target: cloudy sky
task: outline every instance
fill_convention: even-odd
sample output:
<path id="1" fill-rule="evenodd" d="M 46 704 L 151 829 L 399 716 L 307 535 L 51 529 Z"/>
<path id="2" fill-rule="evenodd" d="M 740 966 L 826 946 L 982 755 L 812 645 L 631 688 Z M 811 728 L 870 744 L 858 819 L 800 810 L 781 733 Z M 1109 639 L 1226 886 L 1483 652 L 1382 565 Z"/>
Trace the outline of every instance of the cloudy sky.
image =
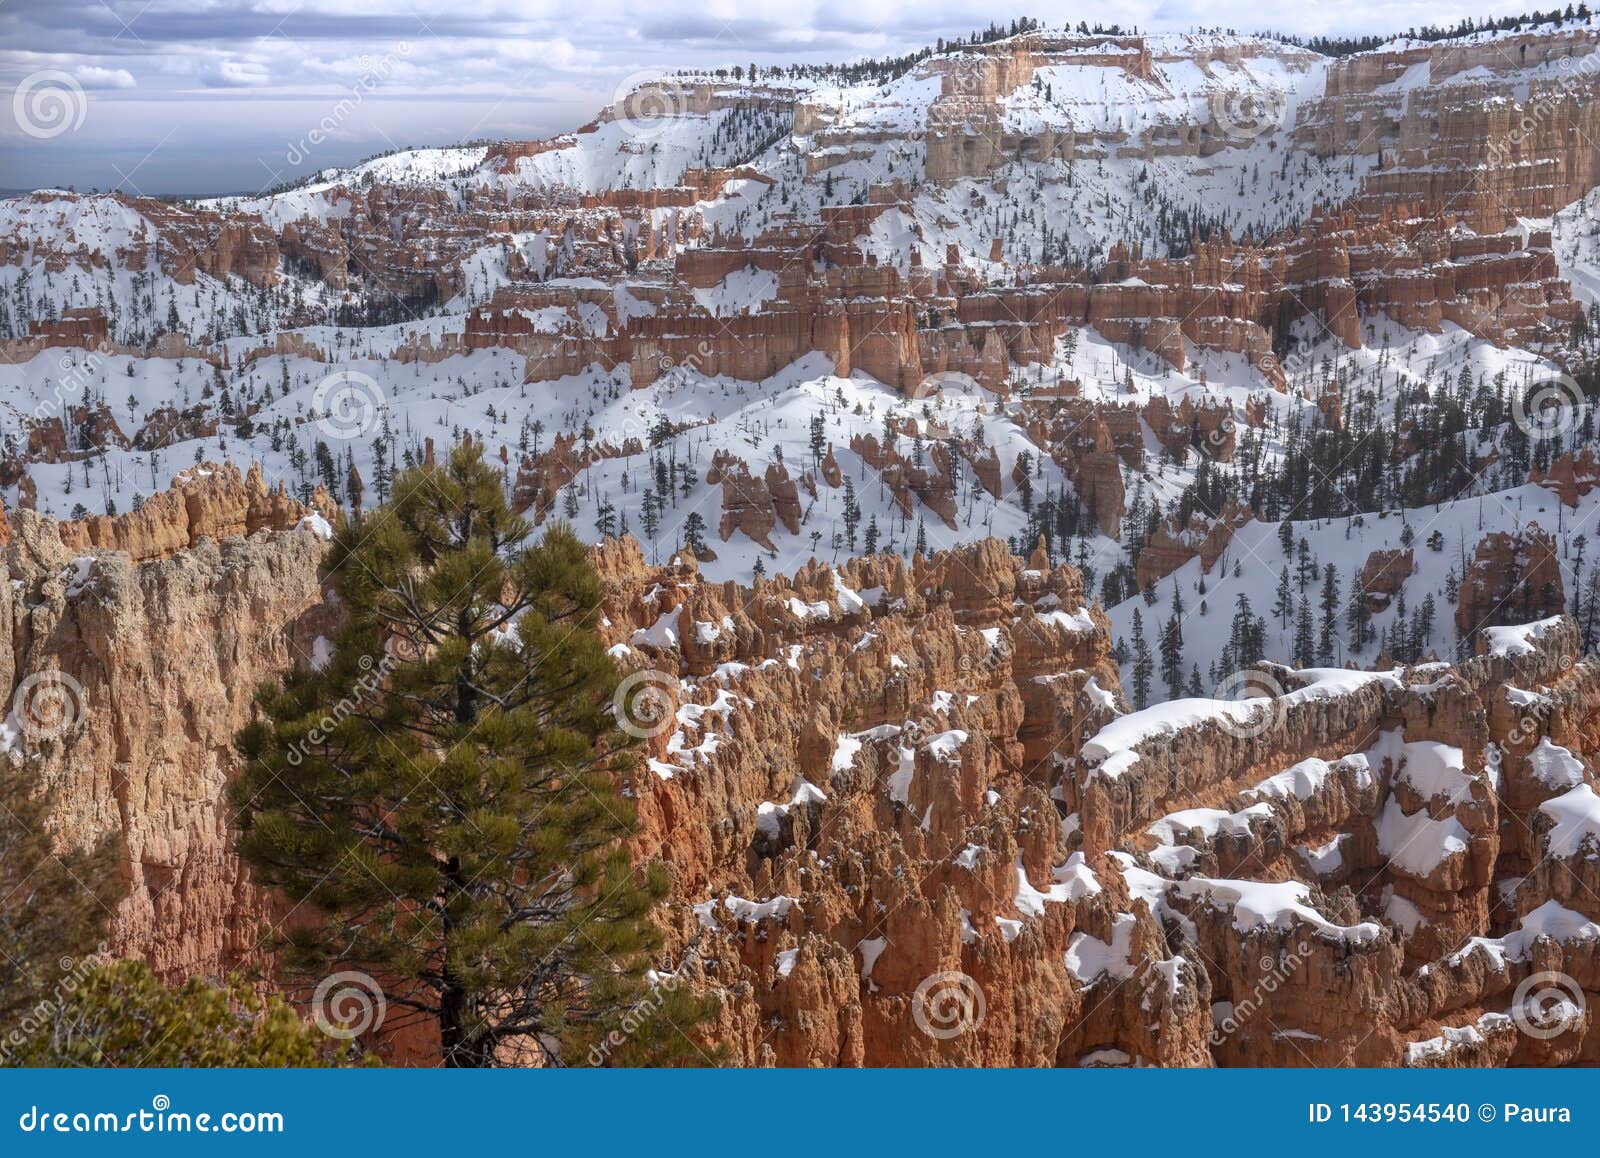
<path id="1" fill-rule="evenodd" d="M 1487 15 L 1493 8 L 1448 0 L 1307 0 L 1291 5 L 1265 5 L 1256 0 L 1108 0 L 1099 3 L 1023 2 L 1013 10 L 973 0 L 449 0 L 0 0 L 0 190 L 41 187 L 112 188 L 149 194 L 255 191 L 324 166 L 347 163 L 398 146 L 449 143 L 473 138 L 543 136 L 583 124 L 636 73 L 686 66 L 845 60 L 896 53 L 1023 14 L 1051 23 L 1117 22 L 1149 31 L 1184 30 L 1203 24 L 1301 33 L 1393 33 L 1413 26 Z M 312 146 L 306 136 L 344 100 L 330 138 Z"/>

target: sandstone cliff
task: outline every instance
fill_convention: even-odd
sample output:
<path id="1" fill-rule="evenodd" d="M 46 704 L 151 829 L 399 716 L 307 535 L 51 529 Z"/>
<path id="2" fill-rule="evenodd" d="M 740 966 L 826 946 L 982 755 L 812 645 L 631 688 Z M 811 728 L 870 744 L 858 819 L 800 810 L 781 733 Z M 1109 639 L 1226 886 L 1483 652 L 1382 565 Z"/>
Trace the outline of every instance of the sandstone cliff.
<path id="1" fill-rule="evenodd" d="M 218 974 L 257 960 L 257 926 L 268 910 L 234 856 L 221 791 L 234 766 L 233 735 L 248 719 L 256 684 L 296 663 L 306 663 L 329 616 L 317 579 L 325 541 L 307 528 L 154 546 L 145 522 L 132 515 L 113 529 L 109 541 L 150 546 L 154 561 L 138 563 L 124 551 L 65 545 L 80 534 L 30 511 L 12 512 L 5 551 L 9 582 L 0 588 L 0 677 L 9 712 L 4 731 L 7 759 L 37 761 L 60 795 L 59 838 L 69 843 L 120 832 L 126 853 L 121 869 L 128 891 L 112 921 L 111 952 L 146 958 L 165 978 Z"/>

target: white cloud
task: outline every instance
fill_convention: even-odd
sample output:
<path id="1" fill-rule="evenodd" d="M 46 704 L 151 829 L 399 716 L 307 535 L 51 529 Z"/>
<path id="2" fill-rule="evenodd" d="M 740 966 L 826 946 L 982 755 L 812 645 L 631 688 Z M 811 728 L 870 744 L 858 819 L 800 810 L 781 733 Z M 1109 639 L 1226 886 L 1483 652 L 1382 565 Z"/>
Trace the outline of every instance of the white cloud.
<path id="1" fill-rule="evenodd" d="M 428 7 L 411 0 L 29 0 L 12 1 L 8 45 L 49 44 L 48 65 L 71 72 L 85 88 L 105 91 L 104 105 L 122 105 L 130 120 L 111 138 L 112 114 L 101 108 L 87 130 L 30 152 L 25 162 L 41 181 L 87 185 L 116 182 L 107 146 L 128 147 L 154 189 L 179 192 L 246 187 L 260 178 L 259 145 L 246 139 L 301 133 L 285 108 L 321 108 L 368 74 L 370 62 L 386 62 L 378 89 L 348 130 L 353 143 L 332 162 L 346 163 L 397 144 L 443 144 L 498 132 L 560 132 L 590 120 L 624 77 L 644 71 L 728 65 L 839 62 L 903 53 L 1027 13 L 1055 26 L 1085 21 L 1175 32 L 1200 24 L 1308 35 L 1325 32 L 1386 34 L 1485 13 L 1482 0 L 1344 0 L 1265 8 L 1256 0 L 1040 0 L 997 6 L 990 0 L 544 0 L 458 0 Z M 40 68 L 47 55 L 0 46 L 0 88 Z M 178 141 L 206 142 L 195 156 L 179 155 Z"/>
<path id="2" fill-rule="evenodd" d="M 272 80 L 267 66 L 259 62 L 228 59 L 220 62 L 204 76 L 204 81 L 208 86 L 217 87 L 254 88 L 266 86 Z"/>
<path id="3" fill-rule="evenodd" d="M 126 69 L 109 69 L 92 65 L 79 65 L 74 70 L 74 76 L 85 89 L 127 89 L 135 87 L 136 83 L 134 76 Z"/>

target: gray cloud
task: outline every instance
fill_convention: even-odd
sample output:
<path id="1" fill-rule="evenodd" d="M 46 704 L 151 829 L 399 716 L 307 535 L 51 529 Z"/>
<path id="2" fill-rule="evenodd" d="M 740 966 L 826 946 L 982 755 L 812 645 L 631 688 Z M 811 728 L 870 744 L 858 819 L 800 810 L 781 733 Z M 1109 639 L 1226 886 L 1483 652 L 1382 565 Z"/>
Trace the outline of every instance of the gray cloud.
<path id="1" fill-rule="evenodd" d="M 41 142 L 23 135 L 9 117 L 0 123 L 0 186 L 126 187 L 146 192 L 248 191 L 298 173 L 284 161 L 285 143 L 297 140 L 381 61 L 392 61 L 335 138 L 301 168 L 347 163 L 392 147 L 498 135 L 543 135 L 590 120 L 621 78 L 642 69 L 834 61 L 905 52 L 1016 15 L 979 0 L 936 0 L 916 6 L 893 0 L 597 0 L 460 0 L 442 11 L 415 0 L 11 0 L 0 7 L 0 97 L 42 69 L 66 71 L 85 91 L 88 108 L 82 128 Z M 1444 0 L 1300 4 L 1277 12 L 1242 0 L 1108 0 L 1093 6 L 1057 1 L 1023 6 L 1046 23 L 1115 22 L 1158 31 L 1217 25 L 1304 33 L 1390 32 L 1482 13 Z"/>

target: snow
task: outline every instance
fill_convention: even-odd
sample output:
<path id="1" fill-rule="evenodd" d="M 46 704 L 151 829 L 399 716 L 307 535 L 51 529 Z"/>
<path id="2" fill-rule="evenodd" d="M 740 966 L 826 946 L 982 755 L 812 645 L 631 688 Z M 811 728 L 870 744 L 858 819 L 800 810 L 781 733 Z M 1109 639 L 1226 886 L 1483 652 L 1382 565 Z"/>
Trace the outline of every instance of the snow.
<path id="1" fill-rule="evenodd" d="M 1029 881 L 1020 854 L 1016 861 L 1017 887 L 1012 901 L 1016 908 L 1025 917 L 1036 918 L 1044 915 L 1046 903 L 1074 903 L 1101 891 L 1101 887 L 1081 853 L 1074 853 L 1064 864 L 1053 870 L 1051 887 L 1044 891 L 1036 890 Z"/>
<path id="2" fill-rule="evenodd" d="M 1309 925 L 1322 935 L 1350 944 L 1369 944 L 1381 937 L 1381 928 L 1376 922 L 1362 922 L 1352 926 L 1337 925 L 1309 906 L 1309 886 L 1297 881 L 1269 882 L 1192 877 L 1172 883 L 1171 887 L 1178 896 L 1203 902 L 1215 908 L 1233 913 L 1233 927 L 1244 934 L 1264 928 L 1288 933 L 1303 924 Z"/>
<path id="3" fill-rule="evenodd" d="M 335 648 L 331 641 L 319 634 L 313 641 L 310 663 L 313 670 L 322 671 L 332 659 L 335 653 Z"/>
<path id="4" fill-rule="evenodd" d="M 781 834 L 782 822 L 794 807 L 824 803 L 827 799 L 823 792 L 802 777 L 797 777 L 789 802 L 762 802 L 757 809 L 757 830 L 766 838 L 776 840 Z"/>
<path id="5" fill-rule="evenodd" d="M 1319 846 L 1300 845 L 1296 846 L 1296 851 L 1313 873 L 1320 877 L 1336 873 L 1344 867 L 1344 846 L 1351 840 L 1350 833 L 1338 835 Z"/>
<path id="6" fill-rule="evenodd" d="M 1213 842 L 1219 835 L 1249 838 L 1252 833 L 1252 820 L 1271 819 L 1273 812 L 1271 805 L 1259 802 L 1237 812 L 1208 808 L 1187 809 L 1169 814 L 1148 828 L 1146 832 L 1156 837 L 1164 844 L 1174 845 L 1186 840 L 1192 830 L 1198 830 L 1204 840 Z"/>
<path id="7" fill-rule="evenodd" d="M 1209 723 L 1223 721 L 1248 724 L 1256 720 L 1258 712 L 1267 710 L 1263 701 L 1255 699 L 1240 701 L 1188 698 L 1173 700 L 1122 716 L 1108 724 L 1083 744 L 1080 751 L 1084 759 L 1094 765 L 1093 771 L 1113 778 L 1131 766 L 1124 755 L 1121 762 L 1111 763 L 1112 756 L 1127 753 L 1137 757 L 1132 750 L 1145 741 Z"/>
<path id="8" fill-rule="evenodd" d="M 1475 1022 L 1459 1027 L 1444 1026 L 1439 1036 L 1406 1044 L 1406 1066 L 1426 1065 L 1441 1060 L 1456 1050 L 1484 1044 L 1489 1034 L 1502 1032 L 1512 1027 L 1512 1018 L 1505 1013 L 1489 1012 L 1481 1015 Z"/>
<path id="9" fill-rule="evenodd" d="M 1535 942 L 1542 938 L 1547 938 L 1565 946 L 1590 946 L 1600 940 L 1600 926 L 1581 913 L 1566 908 L 1554 899 L 1544 903 L 1521 919 L 1516 929 L 1502 938 L 1474 937 L 1448 958 L 1449 965 L 1459 965 L 1475 952 L 1485 954 L 1497 971 L 1504 971 L 1509 964 L 1528 961 Z"/>
<path id="10" fill-rule="evenodd" d="M 896 749 L 897 755 L 896 769 L 890 776 L 887 783 L 889 795 L 891 800 L 902 805 L 908 805 L 910 788 L 915 772 L 915 750 L 901 747 Z"/>
<path id="11" fill-rule="evenodd" d="M 304 517 L 298 525 L 309 530 L 314 534 L 325 540 L 332 540 L 334 533 L 332 526 L 325 517 L 320 514 L 313 513 Z"/>
<path id="12" fill-rule="evenodd" d="M 754 901 L 734 896 L 727 897 L 723 903 L 728 912 L 735 920 L 745 923 L 757 923 L 770 919 L 782 921 L 787 919 L 791 909 L 799 903 L 795 897 L 780 895 L 765 901 Z"/>
<path id="13" fill-rule="evenodd" d="M 748 267 L 731 273 L 711 289 L 694 289 L 693 294 L 696 301 L 715 316 L 721 317 L 758 312 L 765 303 L 776 297 L 778 290 L 778 275 L 770 271 Z"/>
<path id="14" fill-rule="evenodd" d="M 1426 878 L 1438 870 L 1450 857 L 1466 853 L 1470 834 L 1454 815 L 1436 819 L 1424 808 L 1408 815 L 1394 798 L 1389 798 L 1374 825 L 1379 850 L 1392 864 L 1419 878 Z"/>
<path id="15" fill-rule="evenodd" d="M 1382 896 L 1382 913 L 1383 917 L 1403 930 L 1408 937 L 1412 935 L 1420 928 L 1430 923 L 1417 905 L 1397 893 L 1392 885 L 1385 885 Z"/>
<path id="16" fill-rule="evenodd" d="M 863 742 L 859 736 L 843 734 L 837 738 L 835 749 L 830 762 L 830 771 L 836 773 L 853 769 L 855 757 L 860 750 Z"/>
<path id="17" fill-rule="evenodd" d="M 1555 857 L 1573 857 L 1585 853 L 1590 856 L 1600 855 L 1600 796 L 1590 784 L 1581 784 L 1562 795 L 1541 804 L 1538 812 L 1554 821 L 1554 826 L 1544 837 L 1545 855 Z"/>
<path id="18" fill-rule="evenodd" d="M 678 648 L 680 637 L 679 621 L 682 611 L 682 607 L 676 607 L 661 615 L 651 627 L 638 629 L 633 634 L 630 641 L 634 646 L 649 647 L 661 650 L 669 650 Z"/>
<path id="19" fill-rule="evenodd" d="M 1541 737 L 1540 742 L 1527 756 L 1528 767 L 1535 778 L 1547 788 L 1555 790 L 1574 788 L 1584 783 L 1585 775 L 1584 764 L 1567 748 L 1553 744 L 1548 737 Z"/>
<path id="20" fill-rule="evenodd" d="M 958 729 L 951 729 L 931 737 L 926 744 L 927 749 L 935 759 L 942 763 L 958 763 L 960 759 L 959 750 L 968 740 L 968 732 Z"/>
<path id="21" fill-rule="evenodd" d="M 1245 790 L 1240 794 L 1245 798 L 1261 797 L 1270 800 L 1286 800 L 1291 798 L 1301 801 L 1313 799 L 1340 767 L 1352 770 L 1355 787 L 1363 788 L 1372 783 L 1370 763 L 1365 753 L 1342 758 L 1335 763 L 1315 757 L 1305 759 Z"/>
<path id="22" fill-rule="evenodd" d="M 1558 616 L 1522 625 L 1489 627 L 1485 631 L 1490 654 L 1502 657 L 1513 657 L 1532 654 L 1536 651 L 1535 641 L 1542 639 L 1544 635 L 1562 621 L 1562 617 Z"/>
<path id="23" fill-rule="evenodd" d="M 618 448 L 666 421 L 678 432 L 657 449 L 699 473 L 644 547 L 647 558 L 671 557 L 690 511 L 713 510 L 721 495 L 703 472 L 717 451 L 739 454 L 757 474 L 781 459 L 793 476 L 807 469 L 811 421 L 820 419 L 867 520 L 878 522 L 886 549 L 908 555 L 920 520 L 937 548 L 987 535 L 1021 537 L 1029 520 L 1010 481 L 1021 452 L 1037 453 L 1012 400 L 953 383 L 930 399 L 912 399 L 861 372 L 840 376 L 819 352 L 749 382 L 677 366 L 636 390 L 630 368 L 592 365 L 553 381 L 525 384 L 521 352 L 478 348 L 436 359 L 401 359 L 410 341 L 461 338 L 474 302 L 509 280 L 509 254 L 541 285 L 572 290 L 575 304 L 525 309 L 520 316 L 545 334 L 607 336 L 606 303 L 620 322 L 653 316 L 672 291 L 725 320 L 775 302 L 781 280 L 755 257 L 708 288 L 672 284 L 661 261 L 604 279 L 565 265 L 570 247 L 556 230 L 493 234 L 461 267 L 469 289 L 424 316 L 385 326 L 301 324 L 344 297 L 284 264 L 280 296 L 308 304 L 302 316 L 258 304 L 255 290 L 201 271 L 186 285 L 156 271 L 148 289 L 118 256 L 153 239 L 152 221 L 125 201 L 48 193 L 0 201 L 0 234 L 16 240 L 0 281 L 22 324 L 72 305 L 127 303 L 115 322 L 125 337 L 145 297 L 164 315 L 169 299 L 185 335 L 206 339 L 216 317 L 248 319 L 215 345 L 229 357 L 228 389 L 257 407 L 249 437 L 230 424 L 153 452 L 113 446 L 85 461 L 31 465 L 43 512 L 129 507 L 203 458 L 260 459 L 267 478 L 297 489 L 315 481 L 300 461 L 317 436 L 307 420 L 316 385 L 337 364 L 376 382 L 391 455 L 467 433 L 490 448 L 513 447 L 535 421 L 545 440 L 590 429 L 596 445 Z M 1330 62 L 1306 51 L 1254 38 L 1187 34 L 1151 37 L 1151 76 L 1117 66 L 1124 51 L 1108 41 L 1047 63 L 1000 104 L 1006 132 L 1075 137 L 1080 155 L 1012 161 L 989 178 L 914 184 L 907 206 L 882 214 L 854 245 L 900 271 L 941 266 L 948 245 L 979 278 L 1016 275 L 987 260 L 997 215 L 1026 211 L 1004 243 L 1009 261 L 1038 259 L 1040 222 L 1085 257 L 1120 239 L 1162 252 L 1146 193 L 1156 187 L 1175 205 L 1200 205 L 1238 236 L 1296 224 L 1312 204 L 1338 205 L 1380 161 L 1377 155 L 1280 166 L 1305 109 L 1324 94 Z M 794 136 L 791 123 L 747 141 L 730 110 L 751 94 L 748 86 L 707 77 L 729 107 L 626 124 L 611 116 L 503 169 L 486 165 L 484 146 L 408 150 L 316 176 L 276 195 L 202 202 L 229 215 L 258 213 L 270 223 L 343 221 L 354 209 L 350 191 L 375 180 L 422 187 L 452 201 L 676 186 L 689 166 L 748 164 L 763 180 L 732 180 L 694 208 L 711 234 L 752 239 L 786 213 L 814 221 L 826 197 L 804 160 L 829 160 L 838 206 L 863 199 L 868 181 L 919 171 L 931 108 L 943 89 L 937 66 L 924 62 L 886 84 L 775 78 L 774 90 L 805 98 L 826 134 Z M 1460 372 L 1513 382 L 1548 364 L 1536 351 L 1499 347 L 1446 322 L 1433 334 L 1370 316 L 1362 349 L 1316 335 L 1303 343 L 1286 392 L 1273 391 L 1247 358 L 1194 349 L 1184 371 L 1090 329 L 1071 327 L 1047 364 L 1011 367 L 1024 385 L 1069 380 L 1095 402 L 1216 397 L 1239 413 L 1252 396 L 1266 397 L 1275 424 L 1310 417 L 1309 393 L 1324 371 L 1386 411 L 1401 395 Z M 1542 487 L 1518 486 L 1411 511 L 1292 523 L 1316 560 L 1353 568 L 1369 550 L 1400 547 L 1409 532 L 1440 531 L 1444 549 L 1414 545 L 1418 572 L 1405 583 L 1408 603 L 1435 593 L 1440 614 L 1428 648 L 1453 647 L 1445 576 L 1485 528 L 1538 524 L 1555 533 L 1565 560 L 1573 534 L 1600 514 L 1600 492 L 1566 515 Z M 64 378 L 87 397 L 108 399 L 135 429 L 160 407 L 197 405 L 213 374 L 203 361 L 59 349 L 0 367 L 0 433 L 19 438 L 39 405 L 59 405 Z M 848 443 L 855 434 L 881 435 L 886 421 L 929 438 L 974 430 L 998 457 L 1003 494 L 961 493 L 955 531 L 916 501 L 907 520 Z M 1221 650 L 1236 595 L 1265 613 L 1284 557 L 1275 526 L 1249 522 L 1208 574 L 1195 559 L 1162 583 L 1185 594 L 1183 667 L 1205 671 Z M 775 527 L 771 551 L 735 532 L 701 568 L 708 580 L 748 580 L 754 564 L 791 573 L 810 558 L 845 558 L 841 489 L 819 485 L 797 534 Z M 1090 774 L 1113 778 L 1135 767 L 1140 743 L 1208 722 L 1253 722 L 1267 703 L 1189 698 L 1114 719 L 1083 747 Z M 594 539 L 602 503 L 636 524 L 648 454 L 599 458 L 563 490 L 580 533 Z M 1585 301 L 1600 289 L 1600 189 L 1553 217 L 1557 261 Z M 1244 93 L 1283 109 L 1282 124 L 1252 141 L 1222 142 L 1203 156 L 1133 144 L 1173 141 L 1215 120 L 1216 103 Z M 1426 798 L 1455 800 L 1472 779 L 1447 745 L 1407 751 L 1396 773 Z M 1398 684 L 1399 675 L 1333 667 L 1295 672 L 1278 708 Z M 611 652 L 715 644 L 733 630 L 729 620 L 685 623 L 671 610 Z M 1422 59 L 1376 92 L 1374 116 L 1401 117 L 1421 85 L 1476 83 L 1482 68 L 1437 78 Z M 1195 455 L 1127 476 L 1131 486 L 1169 510 L 1197 474 Z M 1252 800 L 1310 799 L 1334 767 L 1306 760 L 1246 792 Z M 835 575 L 833 602 L 793 600 L 791 613 L 806 624 L 864 612 L 884 591 L 853 592 Z M 1578 757 L 1544 741 L 1529 759 L 1533 774 L 1553 790 L 1577 788 L 1584 774 Z M 688 734 L 708 721 L 696 711 L 673 738 L 672 761 L 710 758 L 726 734 Z M 1526 655 L 1554 621 L 1491 631 L 1494 655 Z M 1107 608 L 1113 639 L 1128 639 L 1135 609 L 1151 635 L 1159 612 L 1135 596 Z M 1071 632 L 1095 632 L 1089 610 L 1040 606 L 1039 623 Z M 1126 558 L 1123 545 L 1093 534 L 1083 544 L 1101 578 Z M 902 748 L 887 779 L 890 797 L 907 804 L 916 763 Z M 375 431 L 334 447 L 373 480 Z M 1508 67 L 1489 78 L 1515 96 L 1554 71 Z M 1035 483 L 1038 493 L 1072 491 L 1069 474 L 1046 454 Z M 1404 848 L 1419 822 L 1387 808 L 1378 823 Z M 966 733 L 948 730 L 928 743 L 933 760 L 955 760 Z M 839 738 L 829 771 L 852 769 L 863 738 Z M 1285 658 L 1292 629 L 1268 618 L 1267 656 Z M 279 336 L 327 350 L 328 361 L 274 351 Z M 1085 693 L 1098 710 L 1115 710 L 1113 691 L 1091 679 Z M 1376 664 L 1375 643 L 1332 660 Z M 684 224 L 677 208 L 649 216 L 663 231 Z M 304 524 L 326 540 L 334 528 L 317 514 Z M 714 678 L 737 681 L 744 665 L 723 664 Z M 1373 617 L 1376 628 L 1394 626 L 1392 606 Z M 1262 448 L 1268 459 L 1285 453 L 1273 435 Z M 650 760 L 663 779 L 683 764 Z M 1176 869 L 1187 853 L 1160 853 Z M 54 252 L 78 254 L 52 269 Z"/>
<path id="24" fill-rule="evenodd" d="M 861 940 L 856 947 L 861 954 L 862 960 L 860 976 L 864 980 L 869 979 L 877 960 L 887 945 L 886 936 Z"/>
<path id="25" fill-rule="evenodd" d="M 1477 778 L 1466 770 L 1464 753 L 1460 748 L 1429 740 L 1404 743 L 1397 779 L 1414 789 L 1423 800 L 1442 799 L 1451 805 L 1471 800 L 1471 787 Z"/>
<path id="26" fill-rule="evenodd" d="M 1083 932 L 1073 933 L 1064 956 L 1066 968 L 1073 977 L 1085 985 L 1092 984 L 1104 976 L 1123 981 L 1133 976 L 1134 968 L 1131 958 L 1133 934 L 1137 926 L 1137 919 L 1133 914 L 1119 913 L 1114 918 L 1110 943 Z"/>

